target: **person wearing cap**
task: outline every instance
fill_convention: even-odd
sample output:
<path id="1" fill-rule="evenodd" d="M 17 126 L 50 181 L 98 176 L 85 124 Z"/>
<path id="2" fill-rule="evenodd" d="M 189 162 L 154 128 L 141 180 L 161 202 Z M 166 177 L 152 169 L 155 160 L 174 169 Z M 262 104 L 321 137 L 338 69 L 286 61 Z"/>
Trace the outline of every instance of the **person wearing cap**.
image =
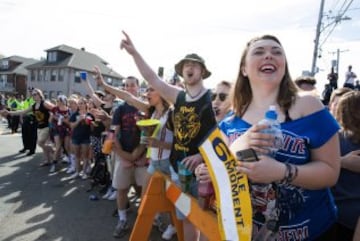
<path id="1" fill-rule="evenodd" d="M 116 96 L 106 91 L 98 90 L 95 91 L 91 85 L 89 79 L 85 79 L 87 80 L 82 82 L 84 85 L 88 93 L 92 99 L 96 107 L 100 107 L 102 111 L 102 113 L 98 113 L 96 114 L 100 117 L 101 114 L 101 119 L 107 130 L 111 123 L 111 115 L 113 111 L 114 105 L 114 101 L 116 97 Z M 98 66 L 94 66 L 95 75 L 96 77 L 95 78 L 101 74 Z"/>
<path id="2" fill-rule="evenodd" d="M 187 55 L 175 65 L 175 72 L 184 79 L 185 89 L 177 87 L 163 81 L 149 65 L 145 61 L 135 47 L 127 34 L 123 32 L 125 36 L 120 45 L 121 49 L 125 49 L 133 58 L 137 67 L 144 78 L 155 89 L 167 100 L 174 105 L 174 111 L 170 119 L 172 123 L 170 125 L 174 133 L 174 137 L 170 157 L 170 161 L 176 172 L 178 171 L 177 162 L 182 163 L 193 173 L 195 168 L 203 162 L 202 157 L 197 147 L 207 135 L 216 125 L 215 115 L 212 108 L 211 97 L 211 91 L 205 88 L 203 81 L 212 74 L 207 68 L 203 59 L 198 55 L 194 53 Z M 178 218 L 183 220 L 184 240 L 198 240 L 199 236 L 199 232 L 185 217 L 178 213 Z M 197 189 L 197 184 L 194 177 L 191 186 L 191 194 L 196 197 Z"/>
<path id="3" fill-rule="evenodd" d="M 315 90 L 316 80 L 314 77 L 308 76 L 301 76 L 297 78 L 296 77 L 295 81 L 294 81 L 298 88 L 299 87 L 301 90 L 306 91 L 311 91 Z"/>
<path id="4" fill-rule="evenodd" d="M 316 88 L 316 80 L 314 77 L 310 76 L 300 76 L 296 78 L 294 82 L 296 86 L 300 89 L 303 94 L 309 94 L 314 96 L 320 98 L 320 97 Z"/>

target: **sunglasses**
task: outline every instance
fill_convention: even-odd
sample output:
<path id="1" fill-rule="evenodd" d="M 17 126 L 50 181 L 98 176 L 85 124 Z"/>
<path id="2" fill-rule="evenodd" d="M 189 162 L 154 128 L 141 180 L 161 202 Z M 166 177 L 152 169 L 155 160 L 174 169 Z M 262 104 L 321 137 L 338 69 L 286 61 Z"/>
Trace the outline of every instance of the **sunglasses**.
<path id="1" fill-rule="evenodd" d="M 213 93 L 212 96 L 212 101 L 214 101 L 217 97 L 218 95 L 219 97 L 219 98 L 221 102 L 225 101 L 228 95 L 229 94 L 222 93 L 216 94 L 218 93 Z"/>
<path id="2" fill-rule="evenodd" d="M 150 92 L 154 91 L 154 88 L 148 88 L 147 87 L 146 92 Z"/>

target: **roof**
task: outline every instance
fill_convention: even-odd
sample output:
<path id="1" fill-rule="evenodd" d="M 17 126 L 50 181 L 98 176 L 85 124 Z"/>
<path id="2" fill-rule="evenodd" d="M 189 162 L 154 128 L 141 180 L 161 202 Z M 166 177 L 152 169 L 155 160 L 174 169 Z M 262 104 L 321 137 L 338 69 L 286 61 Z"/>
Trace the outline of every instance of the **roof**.
<path id="1" fill-rule="evenodd" d="M 123 79 L 123 76 L 122 76 L 107 66 L 108 64 L 107 62 L 98 56 L 92 53 L 88 52 L 84 50 L 78 49 L 65 45 L 60 45 L 46 50 L 46 52 L 51 52 L 56 51 L 66 53 L 70 55 L 62 61 L 53 63 L 48 63 L 46 59 L 38 62 L 32 65 L 28 66 L 29 69 L 44 67 L 62 66 L 76 69 L 81 70 L 85 70 L 90 72 L 93 71 L 93 67 L 96 65 L 99 67 L 102 74 L 120 79 Z"/>
<path id="2" fill-rule="evenodd" d="M 3 71 L 0 70 L 1 74 L 15 74 L 20 75 L 27 76 L 28 72 L 28 71 L 26 68 L 27 66 L 35 63 L 39 61 L 38 60 L 30 58 L 21 57 L 21 56 L 14 55 L 9 57 L 3 58 L 0 60 L 9 60 L 7 61 L 12 62 L 21 63 L 13 69 L 9 70 Z"/>

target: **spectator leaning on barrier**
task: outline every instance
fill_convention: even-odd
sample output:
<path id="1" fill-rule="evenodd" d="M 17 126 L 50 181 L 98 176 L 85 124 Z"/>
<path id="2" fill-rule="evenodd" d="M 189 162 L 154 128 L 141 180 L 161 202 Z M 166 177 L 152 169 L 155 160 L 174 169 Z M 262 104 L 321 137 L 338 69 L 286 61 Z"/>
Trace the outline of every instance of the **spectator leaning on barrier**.
<path id="1" fill-rule="evenodd" d="M 187 168 L 193 172 L 198 165 L 202 163 L 202 158 L 197 147 L 211 129 L 217 125 L 211 103 L 211 91 L 204 87 L 203 80 L 209 77 L 211 73 L 206 67 L 205 62 L 201 57 L 196 54 L 188 54 L 175 65 L 175 72 L 184 79 L 185 90 L 162 81 L 144 60 L 133 44 L 129 36 L 124 32 L 125 38 L 121 43 L 121 48 L 124 48 L 133 58 L 140 72 L 146 81 L 161 94 L 163 98 L 174 104 L 174 111 L 171 118 L 173 126 L 174 138 L 170 158 L 173 167 L 177 172 L 177 162 L 182 162 Z M 200 234 L 196 229 L 183 215 L 179 214 L 179 218 L 184 220 L 184 236 L 185 240 L 198 240 Z M 191 187 L 192 195 L 197 195 L 197 185 L 194 177 Z"/>

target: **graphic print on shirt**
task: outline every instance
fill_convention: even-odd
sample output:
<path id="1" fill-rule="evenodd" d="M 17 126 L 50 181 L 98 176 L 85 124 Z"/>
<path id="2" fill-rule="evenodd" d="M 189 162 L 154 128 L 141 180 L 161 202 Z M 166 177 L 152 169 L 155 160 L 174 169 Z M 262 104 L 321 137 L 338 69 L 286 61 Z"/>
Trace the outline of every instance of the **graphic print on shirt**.
<path id="1" fill-rule="evenodd" d="M 309 237 L 308 226 L 306 223 L 291 225 L 285 225 L 296 216 L 296 212 L 301 210 L 306 203 L 307 197 L 303 189 L 292 185 L 272 183 L 270 184 L 250 183 L 251 200 L 253 209 L 253 218 L 254 222 L 253 233 L 254 240 L 268 240 L 269 236 L 273 241 L 288 240 L 305 240 Z M 281 150 L 276 155 L 276 159 L 286 162 L 291 159 L 296 163 L 300 164 L 307 159 L 306 143 L 308 143 L 308 138 L 303 136 L 299 136 L 287 130 L 283 130 L 284 141 Z M 233 141 L 245 132 L 235 132 L 231 134 L 229 139 Z"/>
<path id="2" fill-rule="evenodd" d="M 37 120 L 39 124 L 41 124 L 45 122 L 45 115 L 42 111 L 38 110 L 35 110 L 34 114 L 36 119 Z"/>
<path id="3" fill-rule="evenodd" d="M 175 129 L 174 135 L 177 140 L 177 145 L 175 145 L 175 149 L 179 151 L 188 151 L 188 147 L 187 146 L 193 138 L 195 138 L 198 134 L 200 130 L 201 125 L 200 121 L 200 117 L 197 112 L 196 114 L 195 107 L 190 107 L 182 106 L 178 112 L 174 115 L 174 131 Z"/>

